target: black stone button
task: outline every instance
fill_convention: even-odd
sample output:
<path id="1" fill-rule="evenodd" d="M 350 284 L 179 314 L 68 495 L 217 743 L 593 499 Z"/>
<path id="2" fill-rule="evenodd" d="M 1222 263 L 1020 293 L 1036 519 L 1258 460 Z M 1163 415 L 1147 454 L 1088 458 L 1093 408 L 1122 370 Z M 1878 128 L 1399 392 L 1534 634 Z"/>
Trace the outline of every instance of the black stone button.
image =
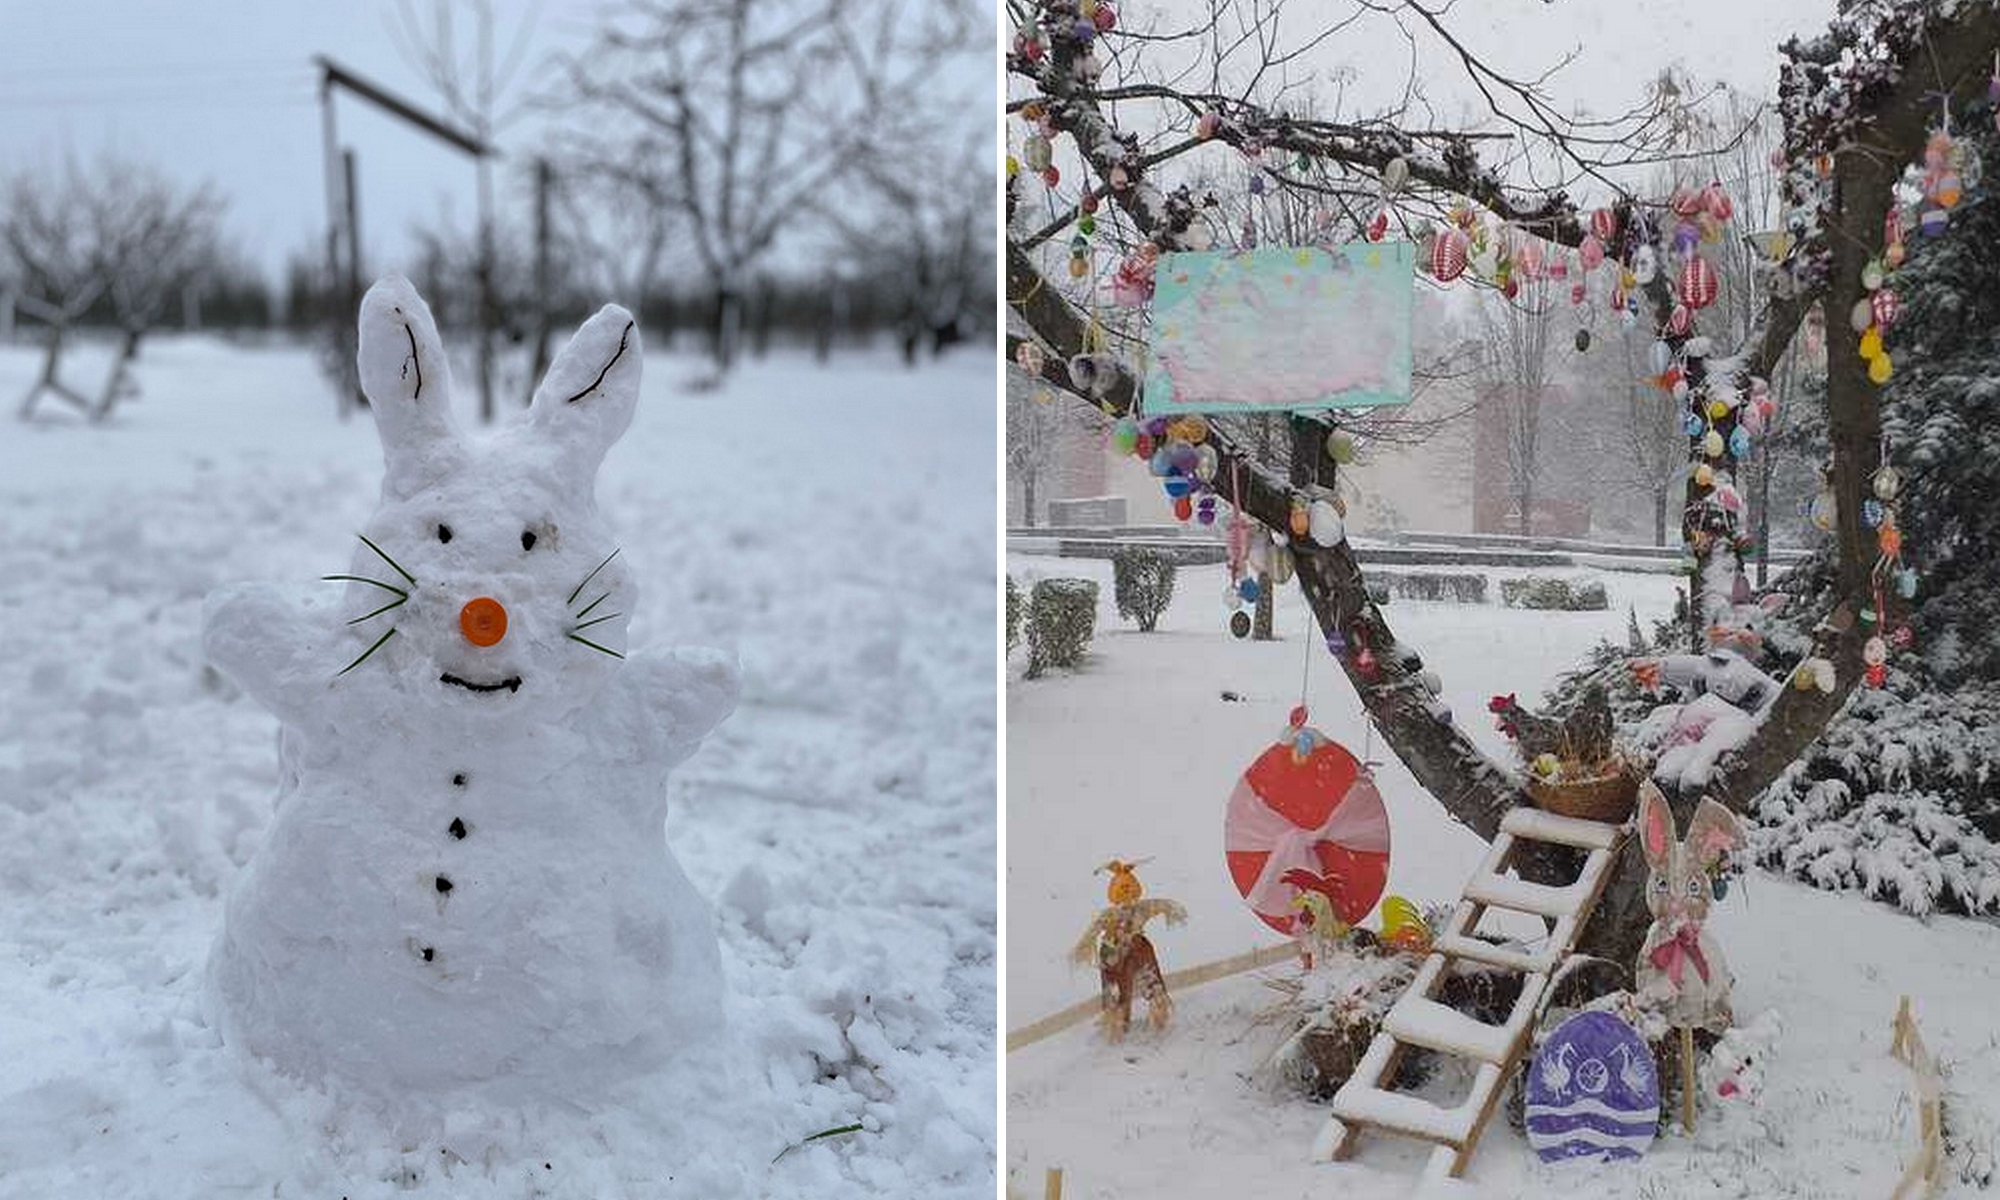
<path id="1" fill-rule="evenodd" d="M 468 830 L 462 819 L 455 817 L 448 827 L 448 831 L 455 839 L 462 840 L 467 836 Z"/>

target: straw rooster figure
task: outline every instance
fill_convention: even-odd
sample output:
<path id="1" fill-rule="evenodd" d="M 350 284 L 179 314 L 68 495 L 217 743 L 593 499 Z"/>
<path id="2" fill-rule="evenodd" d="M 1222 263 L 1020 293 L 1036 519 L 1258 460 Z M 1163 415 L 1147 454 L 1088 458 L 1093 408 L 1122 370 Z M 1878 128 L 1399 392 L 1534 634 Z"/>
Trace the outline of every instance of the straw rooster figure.
<path id="1" fill-rule="evenodd" d="M 1142 864 L 1113 859 L 1096 869 L 1111 876 L 1107 889 L 1108 905 L 1097 914 L 1073 948 L 1070 959 L 1079 965 L 1097 963 L 1101 976 L 1100 1025 L 1109 1041 L 1121 1042 L 1129 1029 L 1135 996 L 1146 1000 L 1148 1025 L 1156 1032 L 1165 1028 L 1172 1017 L 1172 1005 L 1153 946 L 1143 932 L 1147 923 L 1157 917 L 1174 926 L 1186 922 L 1186 909 L 1176 901 L 1146 898 L 1135 868 Z"/>
<path id="2" fill-rule="evenodd" d="M 1612 749 L 1613 718 L 1604 686 L 1592 684 L 1569 713 L 1553 717 L 1540 716 L 1522 707 L 1514 694 L 1492 697 L 1488 707 L 1496 717 L 1496 726 L 1517 742 L 1522 759 L 1532 762 L 1544 753 L 1569 761 L 1595 763 L 1610 756 Z"/>

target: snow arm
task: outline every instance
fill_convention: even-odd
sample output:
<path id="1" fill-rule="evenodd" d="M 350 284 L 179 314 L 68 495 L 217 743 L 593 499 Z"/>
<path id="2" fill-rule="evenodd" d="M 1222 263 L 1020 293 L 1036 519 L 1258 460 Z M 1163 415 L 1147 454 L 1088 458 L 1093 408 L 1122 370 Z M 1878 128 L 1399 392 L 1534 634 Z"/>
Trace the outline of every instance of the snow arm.
<path id="1" fill-rule="evenodd" d="M 344 645 L 336 645 L 337 613 L 313 595 L 267 583 L 252 583 L 223 587 L 208 595 L 203 611 L 203 646 L 207 659 L 216 669 L 287 724 L 310 724 L 343 661 Z"/>
<path id="2" fill-rule="evenodd" d="M 712 649 L 683 647 L 644 650 L 630 655 L 620 669 L 621 680 L 643 721 L 643 736 L 672 766 L 694 754 L 704 737 L 732 713 L 740 695 L 740 675 L 734 657 Z"/>

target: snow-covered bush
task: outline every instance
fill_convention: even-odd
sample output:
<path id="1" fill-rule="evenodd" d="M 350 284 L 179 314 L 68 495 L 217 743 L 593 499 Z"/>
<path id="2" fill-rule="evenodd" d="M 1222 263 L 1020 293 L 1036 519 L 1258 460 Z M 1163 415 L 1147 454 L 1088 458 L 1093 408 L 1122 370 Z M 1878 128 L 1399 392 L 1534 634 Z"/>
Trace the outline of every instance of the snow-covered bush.
<path id="1" fill-rule="evenodd" d="M 1574 585 L 1563 579 L 1534 576 L 1501 580 L 1502 601 L 1507 607 L 1544 610 L 1583 611 L 1601 611 L 1608 608 L 1608 596 L 1603 584 L 1592 582 Z"/>
<path id="2" fill-rule="evenodd" d="M 1021 599 L 1020 590 L 1011 576 L 1006 576 L 1005 581 L 1005 643 L 1007 652 L 1011 653 L 1019 641 L 1019 631 L 1021 615 Z"/>
<path id="3" fill-rule="evenodd" d="M 1025 674 L 1028 679 L 1038 677 L 1050 666 L 1074 667 L 1080 664 L 1094 634 L 1098 587 L 1094 581 L 1071 578 L 1055 578 L 1038 581 L 1031 590 L 1027 614 L 1029 661 Z"/>
<path id="4" fill-rule="evenodd" d="M 1369 584 L 1382 584 L 1389 595 L 1406 599 L 1474 604 L 1484 604 L 1487 598 L 1487 576 L 1473 573 L 1427 572 L 1388 572 L 1370 571 Z"/>
<path id="5" fill-rule="evenodd" d="M 1142 547 L 1124 547 L 1113 554 L 1114 594 L 1119 616 L 1136 622 L 1142 632 L 1151 632 L 1171 601 L 1176 573 L 1175 562 L 1157 551 Z"/>

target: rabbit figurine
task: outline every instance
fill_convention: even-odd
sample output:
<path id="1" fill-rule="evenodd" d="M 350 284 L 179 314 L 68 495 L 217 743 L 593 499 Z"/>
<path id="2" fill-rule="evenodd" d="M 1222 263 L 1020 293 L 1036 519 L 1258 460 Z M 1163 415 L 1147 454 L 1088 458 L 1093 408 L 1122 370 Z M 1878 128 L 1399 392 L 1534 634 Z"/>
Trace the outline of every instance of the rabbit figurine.
<path id="1" fill-rule="evenodd" d="M 709 650 L 624 651 L 635 587 L 593 500 L 598 465 L 634 415 L 641 369 L 639 330 L 626 310 L 606 305 L 557 356 L 525 414 L 479 439 L 461 433 L 450 414 L 450 368 L 429 310 L 407 280 L 390 276 L 371 288 L 361 306 L 358 363 L 385 454 L 383 492 L 338 589 L 238 585 L 215 592 L 204 607 L 204 646 L 213 665 L 282 720 L 281 783 L 271 824 L 232 888 L 208 968 L 206 1008 L 225 1038 L 289 1074 L 316 1081 L 333 1076 L 393 1106 L 458 1094 L 485 1104 L 599 1096 L 610 1079 L 653 1070 L 712 1035 L 721 1017 L 720 953 L 708 910 L 665 844 L 666 777 L 733 708 L 739 687 L 733 659 Z"/>
<path id="2" fill-rule="evenodd" d="M 1640 996 L 1658 1006 L 1673 1027 L 1723 1030 L 1731 1024 L 1730 997 L 1731 977 L 1719 946 L 1703 928 L 1711 900 L 1711 870 L 1727 852 L 1741 847 L 1743 832 L 1734 814 L 1710 798 L 1703 798 L 1691 819 L 1685 840 L 1678 840 L 1675 820 L 1662 793 L 1650 780 L 1642 784 L 1639 813 L 1641 846 L 1649 868 L 1645 899 L 1653 916 L 1635 972 Z"/>

